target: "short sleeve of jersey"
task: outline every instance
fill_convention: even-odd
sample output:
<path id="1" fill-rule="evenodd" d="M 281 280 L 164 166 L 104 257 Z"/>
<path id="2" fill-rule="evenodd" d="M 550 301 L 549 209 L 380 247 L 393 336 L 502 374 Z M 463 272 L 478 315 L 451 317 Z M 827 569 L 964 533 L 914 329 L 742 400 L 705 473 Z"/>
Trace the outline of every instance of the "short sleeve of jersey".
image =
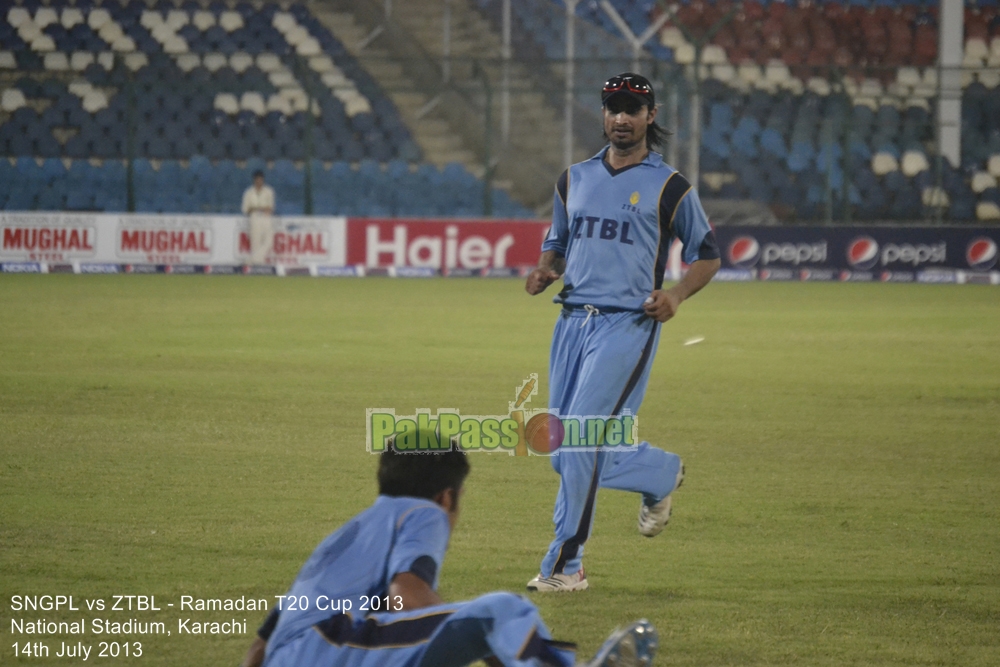
<path id="1" fill-rule="evenodd" d="M 692 187 L 683 197 L 677 206 L 673 223 L 674 233 L 681 241 L 683 245 L 682 259 L 685 263 L 690 264 L 700 259 L 715 259 L 720 257 L 708 219 L 700 201 L 697 191 Z"/>
<path id="2" fill-rule="evenodd" d="M 440 508 L 429 506 L 418 506 L 409 510 L 399 518 L 395 542 L 389 557 L 387 579 L 389 583 L 398 574 L 410 571 L 416 561 L 422 557 L 430 557 L 436 565 L 436 573 L 440 572 L 448 542 L 450 531 L 447 515 Z M 436 588 L 436 577 L 431 588 Z"/>
<path id="3" fill-rule="evenodd" d="M 552 224 L 548 233 L 542 245 L 542 252 L 553 250 L 562 257 L 566 255 L 569 233 L 569 224 L 567 212 L 568 184 L 569 173 L 567 169 L 562 174 L 557 183 L 554 194 Z"/>

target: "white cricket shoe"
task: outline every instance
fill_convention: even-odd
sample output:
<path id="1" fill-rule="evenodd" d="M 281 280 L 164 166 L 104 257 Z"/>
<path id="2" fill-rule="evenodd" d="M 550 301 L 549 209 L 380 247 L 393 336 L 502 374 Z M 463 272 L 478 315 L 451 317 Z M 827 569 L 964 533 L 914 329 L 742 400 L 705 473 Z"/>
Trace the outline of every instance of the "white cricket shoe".
<path id="1" fill-rule="evenodd" d="M 681 463 L 673 491 L 657 503 L 651 506 L 641 500 L 638 518 L 638 528 L 640 533 L 647 537 L 653 537 L 661 533 L 670 519 L 672 508 L 672 493 L 678 489 L 683 482 L 685 471 L 683 463 Z"/>
<path id="2" fill-rule="evenodd" d="M 646 619 L 641 619 L 622 629 L 615 630 L 608 638 L 593 658 L 586 663 L 582 663 L 577 667 L 647 667 L 652 664 L 658 645 L 658 636 L 654 627 Z"/>
<path id="3" fill-rule="evenodd" d="M 554 574 L 550 577 L 543 577 L 539 574 L 527 583 L 527 590 L 537 592 L 573 591 L 588 589 L 588 584 L 584 570 L 582 567 L 579 571 L 573 574 L 569 575 L 559 573 Z"/>

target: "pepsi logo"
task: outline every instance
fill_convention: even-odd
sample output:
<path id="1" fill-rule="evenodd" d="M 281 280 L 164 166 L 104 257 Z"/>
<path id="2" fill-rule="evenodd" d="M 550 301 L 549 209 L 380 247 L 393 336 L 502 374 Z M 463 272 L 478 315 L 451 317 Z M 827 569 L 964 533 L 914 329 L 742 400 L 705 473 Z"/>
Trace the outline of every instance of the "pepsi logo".
<path id="1" fill-rule="evenodd" d="M 743 269 L 751 268 L 756 265 L 760 257 L 760 246 L 758 242 L 754 237 L 748 236 L 740 236 L 733 240 L 728 249 L 728 255 L 730 263 L 735 267 Z"/>
<path id="2" fill-rule="evenodd" d="M 997 262 L 997 245 L 993 240 L 987 237 L 977 237 L 970 242 L 967 248 L 966 255 L 967 262 L 970 268 L 978 270 L 990 270 Z"/>
<path id="3" fill-rule="evenodd" d="M 875 240 L 867 236 L 862 236 L 856 238 L 849 243 L 847 250 L 847 260 L 850 266 L 857 269 L 864 270 L 870 269 L 877 263 L 878 259 L 879 245 Z"/>

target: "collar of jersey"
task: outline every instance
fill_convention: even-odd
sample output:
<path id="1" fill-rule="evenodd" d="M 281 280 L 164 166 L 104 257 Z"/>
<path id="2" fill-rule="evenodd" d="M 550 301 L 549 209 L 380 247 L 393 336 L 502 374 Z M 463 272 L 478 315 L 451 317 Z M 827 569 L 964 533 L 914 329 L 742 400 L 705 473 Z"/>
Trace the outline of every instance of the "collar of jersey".
<path id="1" fill-rule="evenodd" d="M 603 159 L 610 148 L 610 143 L 604 147 L 594 156 L 589 160 L 600 160 L 602 164 L 609 174 L 613 177 L 625 172 L 634 167 L 644 165 L 657 166 L 662 163 L 662 157 L 660 154 L 650 150 L 645 158 L 641 162 L 618 169 L 615 169 Z"/>

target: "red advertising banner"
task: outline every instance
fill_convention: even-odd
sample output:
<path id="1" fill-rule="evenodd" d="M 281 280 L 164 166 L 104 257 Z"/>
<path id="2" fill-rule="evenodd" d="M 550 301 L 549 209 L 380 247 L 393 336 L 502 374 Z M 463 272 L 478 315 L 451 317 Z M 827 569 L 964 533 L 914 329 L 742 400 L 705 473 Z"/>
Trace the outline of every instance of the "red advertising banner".
<path id="1" fill-rule="evenodd" d="M 539 257 L 541 244 L 550 224 L 544 221 L 508 220 L 478 220 L 472 221 L 409 219 L 347 219 L 347 265 L 362 265 L 367 268 L 394 267 L 425 267 L 439 270 L 454 269 L 487 269 L 536 265 Z"/>

